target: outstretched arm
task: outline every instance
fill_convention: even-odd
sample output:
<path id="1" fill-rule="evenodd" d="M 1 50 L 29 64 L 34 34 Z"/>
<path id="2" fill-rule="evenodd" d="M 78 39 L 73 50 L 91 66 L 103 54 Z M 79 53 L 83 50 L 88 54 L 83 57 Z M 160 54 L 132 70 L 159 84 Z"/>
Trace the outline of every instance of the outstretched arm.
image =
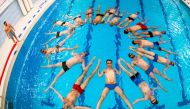
<path id="1" fill-rule="evenodd" d="M 147 100 L 144 98 L 138 98 L 140 99 L 136 99 L 133 103 L 133 105 L 137 103 L 138 102 Z"/>
<path id="2" fill-rule="evenodd" d="M 70 109 L 92 109 L 92 108 L 80 106 L 76 106 L 72 108 Z"/>
<path id="3" fill-rule="evenodd" d="M 50 62 L 50 60 L 49 55 L 47 54 L 45 55 L 48 61 L 48 66 Z"/>
<path id="4" fill-rule="evenodd" d="M 82 69 L 85 70 L 86 69 L 85 64 L 85 60 L 83 58 L 82 63 Z"/>
<path id="5" fill-rule="evenodd" d="M 51 89 L 56 93 L 63 103 L 64 103 L 64 98 L 57 90 L 52 87 L 49 88 Z"/>
<path id="6" fill-rule="evenodd" d="M 102 75 L 105 73 L 104 69 L 101 73 L 98 69 L 98 77 L 104 76 Z"/>

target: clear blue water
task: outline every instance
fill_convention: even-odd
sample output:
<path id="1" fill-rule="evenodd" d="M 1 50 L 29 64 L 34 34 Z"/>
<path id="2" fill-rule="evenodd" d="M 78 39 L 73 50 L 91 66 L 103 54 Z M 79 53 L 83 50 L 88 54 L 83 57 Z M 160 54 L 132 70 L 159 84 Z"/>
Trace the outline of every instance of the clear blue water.
<path id="1" fill-rule="evenodd" d="M 151 105 L 149 101 L 137 103 L 134 107 L 136 109 L 190 109 L 190 73 L 189 75 L 190 67 L 190 37 L 189 33 L 190 25 L 190 10 L 179 0 L 112 0 L 108 2 L 104 0 L 56 0 L 56 2 L 49 8 L 31 31 L 21 49 L 14 65 L 8 87 L 6 99 L 13 104 L 14 109 L 60 109 L 63 104 L 55 94 L 51 91 L 44 93 L 44 90 L 50 83 L 61 68 L 43 69 L 39 66 L 47 65 L 47 61 L 43 55 L 38 51 L 43 47 L 41 44 L 48 40 L 50 37 L 43 34 L 51 30 L 52 24 L 52 20 L 64 19 L 64 15 L 77 15 L 81 10 L 83 19 L 84 18 L 84 14 L 89 5 L 97 9 L 98 4 L 101 4 L 101 13 L 109 7 L 119 6 L 122 12 L 127 9 L 130 12 L 141 11 L 141 16 L 148 20 L 147 25 L 156 25 L 161 27 L 160 30 L 167 30 L 167 35 L 163 36 L 164 40 L 170 39 L 171 42 L 161 46 L 175 52 L 179 53 L 179 56 L 170 56 L 169 58 L 177 63 L 176 67 L 172 67 L 167 71 L 167 75 L 174 81 L 169 82 L 157 76 L 161 83 L 168 89 L 167 94 L 160 90 L 156 94 L 160 104 L 156 106 Z M 78 44 L 79 48 L 75 51 L 80 52 L 86 49 L 91 54 L 86 58 L 87 63 L 94 55 L 102 60 L 101 69 L 105 68 L 105 60 L 111 58 L 115 64 L 120 56 L 129 62 L 131 61 L 126 54 L 130 52 L 127 47 L 131 45 L 131 41 L 127 36 L 123 34 L 123 29 L 119 29 L 116 27 L 112 27 L 104 24 L 96 26 L 88 24 L 76 29 L 76 33 L 68 40 L 64 46 L 71 47 Z M 84 94 L 80 96 L 75 105 L 83 105 L 92 107 L 94 109 L 103 90 L 105 81 L 104 77 L 100 78 L 96 75 L 95 75 L 86 89 Z M 70 90 L 77 77 L 81 74 L 81 65 L 76 65 L 61 77 L 54 86 L 64 97 Z M 121 76 L 117 76 L 117 81 L 124 91 L 124 92 L 131 102 L 143 96 L 139 89 L 134 84 L 125 73 L 122 72 Z M 126 109 L 128 108 L 120 98 L 112 91 L 111 91 L 104 101 L 101 107 L 103 109 Z M 67 60 L 70 56 L 70 52 L 63 52 L 51 56 L 52 62 L 50 63 L 55 63 Z M 151 86 L 155 86 L 155 85 L 140 68 L 135 68 L 141 73 L 143 77 Z M 159 64 L 154 64 L 158 69 L 162 69 L 165 67 Z M 56 27 L 53 31 L 64 30 L 65 28 Z M 154 51 L 158 54 L 164 56 L 164 54 L 157 51 Z M 49 45 L 53 46 L 57 43 L 54 42 Z M 95 66 L 96 61 L 90 70 L 91 71 Z M 159 40 L 155 38 L 150 40 Z M 117 67 L 116 63 L 114 66 Z M 136 22 L 131 25 L 134 25 Z"/>

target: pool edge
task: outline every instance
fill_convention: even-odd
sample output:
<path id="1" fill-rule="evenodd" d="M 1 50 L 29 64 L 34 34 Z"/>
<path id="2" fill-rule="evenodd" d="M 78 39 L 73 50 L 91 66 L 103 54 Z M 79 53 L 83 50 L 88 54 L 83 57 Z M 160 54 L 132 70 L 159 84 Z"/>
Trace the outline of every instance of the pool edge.
<path id="1" fill-rule="evenodd" d="M 6 66 L 5 64 L 4 68 L 5 66 L 4 71 L 5 69 L 4 74 L 5 74 L 7 75 L 3 75 L 6 77 L 2 77 L 2 81 L 3 81 L 0 87 L 1 87 L 2 92 L 0 96 L 0 109 L 4 109 L 5 107 L 6 94 L 8 83 L 12 70 L 13 66 L 15 62 L 19 52 L 22 46 L 28 35 L 32 29 L 35 25 L 45 12 L 55 1 L 56 0 L 48 0 L 44 2 L 47 2 L 43 8 L 39 11 L 39 10 L 37 11 L 38 13 L 31 23 L 27 26 L 25 31 L 22 34 L 22 42 L 19 43 L 21 44 L 14 45 L 10 48 L 12 48 L 9 53 L 10 56 L 6 57 L 5 60 L 7 57 L 8 61 L 8 62 L 4 63 L 8 65 Z M 38 8 L 41 6 L 37 6 L 34 8 Z M 40 1 L 41 4 L 44 1 Z"/>

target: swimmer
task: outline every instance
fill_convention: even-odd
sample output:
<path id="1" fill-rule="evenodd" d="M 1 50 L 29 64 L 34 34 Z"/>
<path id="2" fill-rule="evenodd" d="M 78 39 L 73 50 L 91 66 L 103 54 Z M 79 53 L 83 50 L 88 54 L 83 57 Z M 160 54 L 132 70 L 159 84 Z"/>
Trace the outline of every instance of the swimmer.
<path id="1" fill-rule="evenodd" d="M 78 47 L 78 45 L 74 46 L 76 47 L 70 48 L 66 48 L 59 46 L 61 45 L 57 45 L 54 47 L 48 48 L 48 46 L 45 47 L 48 49 L 43 49 L 39 50 L 41 51 L 41 53 L 45 54 L 45 55 L 48 60 L 48 66 L 50 62 L 50 60 L 49 55 L 52 54 L 53 54 L 64 51 L 72 50 L 76 50 Z M 65 41 L 66 41 L 66 40 L 65 39 Z"/>
<path id="2" fill-rule="evenodd" d="M 138 35 L 136 32 L 139 30 L 147 30 L 151 28 L 154 29 L 159 28 L 156 26 L 147 26 L 146 27 L 145 22 L 140 22 L 138 23 L 134 26 L 129 27 L 124 30 L 124 34 L 128 34 L 129 32 L 133 33 L 131 34 L 137 37 Z"/>
<path id="3" fill-rule="evenodd" d="M 136 56 L 134 54 L 130 53 L 127 55 L 132 59 L 131 66 L 134 67 L 135 65 L 139 67 L 144 70 L 146 74 L 154 80 L 160 88 L 162 88 L 166 93 L 167 91 L 161 84 L 155 76 L 154 73 L 155 75 L 155 73 L 159 75 L 165 79 L 170 81 L 171 79 L 166 76 L 167 75 L 160 73 L 162 72 L 159 72 L 157 68 L 154 67 L 153 63 L 149 63 L 149 64 L 144 60 L 142 59 L 140 55 Z"/>
<path id="4" fill-rule="evenodd" d="M 162 35 L 166 34 L 166 31 L 161 31 L 156 30 L 152 31 L 149 31 L 143 32 L 140 34 L 139 35 L 138 39 L 139 38 L 151 38 L 157 36 L 159 36 L 159 40 L 162 41 Z M 142 36 L 143 35 L 145 36 Z"/>
<path id="5" fill-rule="evenodd" d="M 150 51 L 145 50 L 142 48 L 137 48 L 135 51 L 135 47 L 130 47 L 130 51 L 131 50 L 142 56 L 144 56 L 151 60 L 155 62 L 157 62 L 161 64 L 165 65 L 165 67 L 163 71 L 163 72 L 167 72 L 166 71 L 170 66 L 174 66 L 175 64 L 173 61 L 169 60 L 168 56 L 170 55 L 168 54 L 167 53 L 165 57 L 162 57 L 155 53 Z"/>
<path id="6" fill-rule="evenodd" d="M 85 22 L 82 20 L 81 15 L 80 13 L 79 15 L 78 15 L 75 17 L 71 16 L 67 16 L 67 18 L 69 18 L 73 20 L 74 22 L 75 20 L 75 27 L 77 27 L 82 26 Z"/>
<path id="7" fill-rule="evenodd" d="M 114 90 L 116 93 L 120 95 L 120 96 L 128 106 L 130 109 L 133 109 L 132 106 L 127 98 L 120 87 L 118 85 L 116 82 L 116 78 L 115 74 L 120 74 L 116 69 L 112 68 L 112 60 L 108 59 L 106 62 L 107 66 L 107 69 L 105 69 L 101 72 L 102 73 L 98 72 L 98 76 L 100 77 L 104 75 L 102 74 L 105 74 L 106 80 L 106 82 L 105 87 L 99 100 L 97 104 L 96 109 L 100 109 L 102 103 L 104 99 L 110 90 Z"/>
<path id="8" fill-rule="evenodd" d="M 104 22 L 105 18 L 107 18 L 108 17 L 107 21 L 105 23 L 111 22 L 110 21 L 111 19 L 114 15 L 117 9 L 117 7 L 113 7 L 115 8 L 109 8 L 108 12 L 103 16 L 105 17 L 103 17 L 101 22 Z"/>
<path id="9" fill-rule="evenodd" d="M 119 24 L 119 20 L 123 17 L 126 12 L 125 10 L 123 13 L 119 14 L 119 10 L 117 10 L 116 13 L 113 18 L 110 22 L 110 26 L 117 25 Z"/>
<path id="10" fill-rule="evenodd" d="M 98 9 L 96 15 L 96 16 L 93 22 L 95 26 L 96 25 L 99 23 L 105 23 L 101 21 L 104 16 L 108 11 L 108 10 L 102 14 L 100 14 L 100 5 L 98 5 Z"/>
<path id="11" fill-rule="evenodd" d="M 71 91 L 69 92 L 65 98 L 55 89 L 52 87 L 49 88 L 52 89 L 58 96 L 64 104 L 63 108 L 61 109 L 90 109 L 92 108 L 81 106 L 75 106 L 75 103 L 78 97 L 83 93 L 89 82 L 95 74 L 99 68 L 100 64 L 100 62 L 102 61 L 98 60 L 98 64 L 97 64 L 95 69 L 92 72 L 86 79 L 86 80 L 83 81 L 83 79 L 91 66 L 92 65 L 95 58 L 93 58 L 90 62 L 88 66 L 87 64 L 87 67 L 83 72 L 78 78 L 74 84 Z"/>
<path id="12" fill-rule="evenodd" d="M 58 67 L 62 67 L 62 69 L 54 79 L 53 81 L 48 87 L 45 91 L 46 92 L 48 91 L 50 87 L 52 87 L 61 75 L 62 75 L 67 71 L 73 66 L 77 64 L 82 63 L 82 67 L 84 71 L 85 69 L 85 62 L 84 58 L 89 54 L 85 52 L 83 52 L 80 54 L 79 54 L 72 52 L 72 57 L 68 59 L 69 60 L 63 62 L 59 62 L 59 63 L 46 66 L 42 66 L 42 68 L 47 68 Z"/>
<path id="13" fill-rule="evenodd" d="M 92 20 L 93 8 L 91 7 L 90 6 L 86 12 L 85 24 L 86 22 L 87 24 L 88 19 L 90 19 L 90 23 L 92 23 Z"/>
<path id="14" fill-rule="evenodd" d="M 67 30 L 57 32 L 45 33 L 48 35 L 52 35 L 52 34 L 56 36 L 53 37 L 45 43 L 43 44 L 47 44 L 53 40 L 58 38 L 63 35 L 67 35 L 66 38 L 70 38 L 74 33 L 75 28 L 70 28 Z"/>
<path id="15" fill-rule="evenodd" d="M 160 47 L 160 44 L 164 44 L 170 42 L 168 41 L 161 41 L 157 42 L 159 41 L 153 42 L 151 42 L 147 40 L 138 39 L 140 40 L 132 40 L 132 44 L 135 45 L 139 45 L 140 48 L 146 48 L 146 47 L 156 50 L 163 51 L 170 54 L 179 55 L 176 53 L 172 52 Z"/>
<path id="16" fill-rule="evenodd" d="M 136 71 L 131 65 L 127 63 L 124 59 L 120 58 L 118 61 L 118 64 L 121 69 L 127 74 L 134 83 L 135 85 L 139 87 L 144 96 L 143 98 L 136 99 L 133 103 L 133 105 L 137 103 L 138 102 L 148 100 L 154 105 L 159 103 L 158 102 L 154 94 L 154 91 L 160 88 L 155 88 L 151 89 L 147 83 L 145 82 L 147 81 L 144 81 L 139 72 Z M 131 71 L 130 73 L 121 63 L 121 61 L 123 61 L 126 67 L 127 66 Z"/>
<path id="17" fill-rule="evenodd" d="M 142 19 L 138 17 L 139 13 L 140 12 L 135 12 L 137 13 L 132 13 L 129 17 L 125 18 L 121 23 L 120 22 L 118 26 L 122 28 L 125 27 L 126 27 L 137 18 L 139 18 L 141 21 Z M 123 26 L 122 25 L 122 24 L 126 23 L 125 22 L 127 23 Z"/>

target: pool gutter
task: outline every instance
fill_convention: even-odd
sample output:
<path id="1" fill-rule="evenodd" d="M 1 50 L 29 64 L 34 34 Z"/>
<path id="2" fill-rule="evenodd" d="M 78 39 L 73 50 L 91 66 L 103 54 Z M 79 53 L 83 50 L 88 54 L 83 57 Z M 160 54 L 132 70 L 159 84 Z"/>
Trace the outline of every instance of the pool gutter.
<path id="1" fill-rule="evenodd" d="M 1 76 L 0 93 L 0 109 L 4 109 L 6 107 L 5 104 L 6 93 L 9 79 L 12 71 L 12 69 L 18 54 L 25 40 L 32 29 L 37 22 L 41 17 L 46 10 L 53 4 L 55 0 L 40 0 L 39 2 L 35 4 L 34 8 L 27 15 L 20 19 L 14 27 L 16 29 L 16 33 L 20 40 L 23 40 L 17 44 L 13 44 L 9 42 L 12 42 L 7 38 L 0 49 L 1 51 L 5 51 L 2 56 L 2 57 L 5 57 L 1 59 L 0 60 L 3 60 L 2 67 L 0 71 Z"/>

